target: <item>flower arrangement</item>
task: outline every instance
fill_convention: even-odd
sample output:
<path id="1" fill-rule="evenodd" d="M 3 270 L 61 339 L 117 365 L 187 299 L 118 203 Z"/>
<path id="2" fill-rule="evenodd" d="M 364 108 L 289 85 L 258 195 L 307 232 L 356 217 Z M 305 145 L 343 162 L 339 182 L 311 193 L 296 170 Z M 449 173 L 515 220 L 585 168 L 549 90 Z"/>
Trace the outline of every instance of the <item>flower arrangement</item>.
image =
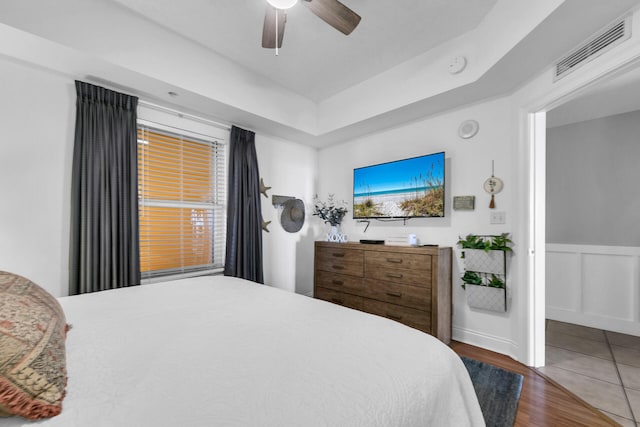
<path id="1" fill-rule="evenodd" d="M 330 194 L 326 202 L 320 201 L 317 195 L 314 198 L 314 210 L 313 214 L 332 226 L 336 226 L 340 224 L 348 211 L 346 201 L 341 201 L 337 202 L 334 198 L 334 194 Z"/>

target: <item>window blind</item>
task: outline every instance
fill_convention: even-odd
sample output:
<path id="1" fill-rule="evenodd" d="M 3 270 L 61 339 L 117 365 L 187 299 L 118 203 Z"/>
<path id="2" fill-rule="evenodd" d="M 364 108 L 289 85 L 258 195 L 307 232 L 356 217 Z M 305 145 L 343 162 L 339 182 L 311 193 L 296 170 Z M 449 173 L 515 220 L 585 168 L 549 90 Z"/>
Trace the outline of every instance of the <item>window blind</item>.
<path id="1" fill-rule="evenodd" d="M 224 144 L 214 139 L 210 140 L 138 124 L 138 184 L 141 272 L 143 278 L 199 272 L 206 272 L 223 267 L 224 259 L 226 224 L 225 185 L 225 153 Z"/>

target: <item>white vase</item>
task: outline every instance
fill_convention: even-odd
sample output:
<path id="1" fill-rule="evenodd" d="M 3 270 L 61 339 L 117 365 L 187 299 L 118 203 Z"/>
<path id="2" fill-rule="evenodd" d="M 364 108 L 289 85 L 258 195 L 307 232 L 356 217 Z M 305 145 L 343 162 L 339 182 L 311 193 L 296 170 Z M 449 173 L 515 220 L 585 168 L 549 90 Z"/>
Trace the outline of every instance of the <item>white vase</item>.
<path id="1" fill-rule="evenodd" d="M 347 242 L 347 235 L 345 234 L 340 233 L 339 225 L 332 225 L 328 233 L 327 234 L 327 241 L 331 242 L 342 243 Z"/>

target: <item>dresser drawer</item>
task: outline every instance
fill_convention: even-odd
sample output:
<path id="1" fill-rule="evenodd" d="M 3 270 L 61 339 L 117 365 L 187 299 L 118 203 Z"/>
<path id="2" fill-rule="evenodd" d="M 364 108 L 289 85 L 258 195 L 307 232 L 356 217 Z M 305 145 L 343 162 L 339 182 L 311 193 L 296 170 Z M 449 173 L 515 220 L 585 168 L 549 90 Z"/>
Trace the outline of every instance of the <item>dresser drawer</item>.
<path id="1" fill-rule="evenodd" d="M 366 269 L 366 277 L 370 277 L 387 282 L 426 288 L 431 288 L 431 274 L 408 269 L 398 268 L 393 269 L 391 268 L 367 264 Z"/>
<path id="2" fill-rule="evenodd" d="M 314 296 L 315 298 L 331 302 L 340 305 L 358 310 L 363 310 L 363 297 L 341 292 L 321 287 L 316 287 L 314 291 Z"/>
<path id="3" fill-rule="evenodd" d="M 319 270 L 361 277 L 364 275 L 364 258 L 363 251 L 336 247 L 335 248 L 325 247 L 320 247 L 316 249 L 316 269 Z"/>
<path id="4" fill-rule="evenodd" d="M 418 247 L 375 245 L 370 245 L 351 242 L 341 243 L 319 241 L 315 243 L 314 274 L 314 297 L 362 311 L 389 318 L 435 336 L 448 344 L 451 337 L 451 248 L 435 247 Z"/>
<path id="5" fill-rule="evenodd" d="M 365 276 L 385 281 L 414 286 L 427 287 L 431 287 L 431 258 L 429 255 L 413 254 L 398 254 L 378 252 L 367 252 L 365 256 Z"/>
<path id="6" fill-rule="evenodd" d="M 431 305 L 431 286 L 421 287 L 401 284 L 371 279 L 365 279 L 364 291 L 363 295 L 370 298 L 403 306 L 430 311 Z"/>
<path id="7" fill-rule="evenodd" d="M 431 314 L 424 311 L 375 300 L 364 297 L 363 306 L 364 304 L 363 311 L 388 318 L 402 323 L 425 332 L 431 333 Z"/>
<path id="8" fill-rule="evenodd" d="M 398 253 L 375 251 L 367 251 L 365 255 L 365 262 L 367 269 L 372 268 L 384 268 L 409 270 L 426 274 L 431 272 L 431 256 L 424 254 Z"/>
<path id="9" fill-rule="evenodd" d="M 338 274 L 327 271 L 318 270 L 316 273 L 316 286 L 332 289 L 338 291 L 343 291 L 349 293 L 353 293 L 361 295 L 364 291 L 364 279 L 361 277 Z"/>

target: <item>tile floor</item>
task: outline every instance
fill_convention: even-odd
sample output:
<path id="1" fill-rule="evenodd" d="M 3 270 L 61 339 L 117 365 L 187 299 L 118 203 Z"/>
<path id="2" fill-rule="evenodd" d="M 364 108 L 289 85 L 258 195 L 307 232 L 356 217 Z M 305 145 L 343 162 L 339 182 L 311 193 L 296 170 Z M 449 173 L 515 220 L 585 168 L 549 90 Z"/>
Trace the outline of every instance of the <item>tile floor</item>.
<path id="1" fill-rule="evenodd" d="M 640 427 L 640 337 L 633 336 L 550 320 L 546 322 L 546 366 L 539 370 L 623 426 Z"/>

